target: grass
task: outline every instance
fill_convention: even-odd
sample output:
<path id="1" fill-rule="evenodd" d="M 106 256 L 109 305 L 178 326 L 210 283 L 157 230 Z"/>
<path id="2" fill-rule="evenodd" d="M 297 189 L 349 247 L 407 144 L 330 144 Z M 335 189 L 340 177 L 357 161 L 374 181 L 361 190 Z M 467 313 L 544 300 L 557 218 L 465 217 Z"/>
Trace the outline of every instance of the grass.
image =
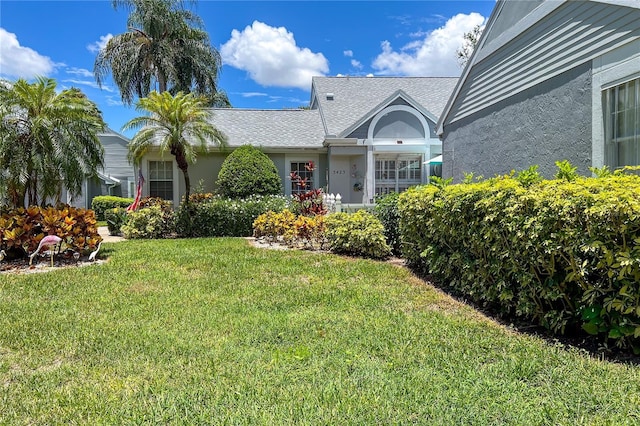
<path id="1" fill-rule="evenodd" d="M 45 274 L 0 275 L 0 424 L 409 424 L 638 424 L 640 420 L 640 368 L 593 359 L 578 350 L 566 350 L 529 336 L 515 334 L 416 279 L 404 269 L 383 263 L 308 252 L 264 250 L 250 247 L 243 239 L 205 239 L 197 240 L 133 241 L 104 245 L 102 256 L 111 256 L 107 264 L 61 270 Z"/>

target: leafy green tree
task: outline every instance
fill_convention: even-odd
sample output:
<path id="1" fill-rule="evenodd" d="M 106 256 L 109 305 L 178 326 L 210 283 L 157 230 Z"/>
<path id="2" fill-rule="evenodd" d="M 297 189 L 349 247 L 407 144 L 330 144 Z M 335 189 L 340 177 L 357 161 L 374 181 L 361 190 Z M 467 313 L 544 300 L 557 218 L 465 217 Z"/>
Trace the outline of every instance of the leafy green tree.
<path id="1" fill-rule="evenodd" d="M 218 72 L 221 66 L 221 58 L 218 51 L 211 46 L 207 32 L 202 29 L 202 20 L 195 14 L 183 8 L 183 2 L 178 0 L 117 0 L 112 2 L 116 9 L 121 6 L 130 10 L 127 32 L 114 36 L 99 53 L 94 63 L 94 75 L 99 85 L 103 84 L 107 76 L 111 75 L 120 90 L 122 99 L 125 104 L 132 104 L 136 96 L 140 98 L 148 96 L 153 89 L 161 93 L 167 91 L 175 94 L 181 91 L 185 93 L 193 92 L 207 96 L 209 106 L 230 107 L 226 93 L 218 90 L 217 81 Z"/>
<path id="2" fill-rule="evenodd" d="M 138 164 L 149 149 L 157 145 L 161 154 L 169 152 L 175 157 L 178 167 L 183 173 L 186 190 L 185 201 L 189 202 L 191 186 L 188 171 L 188 165 L 195 162 L 197 158 L 197 150 L 205 151 L 210 144 L 226 147 L 226 136 L 211 124 L 211 110 L 207 108 L 207 101 L 205 97 L 180 92 L 174 96 L 168 92 L 160 93 L 154 91 L 149 94 L 148 98 L 142 98 L 137 102 L 137 111 L 147 111 L 147 115 L 134 118 L 123 126 L 124 130 L 139 130 L 129 144 L 129 159 Z M 196 146 L 192 145 L 192 141 L 196 142 Z"/>
<path id="3" fill-rule="evenodd" d="M 257 148 L 250 145 L 245 145 L 236 149 L 227 157 L 223 163 L 217 179 L 218 190 L 221 195 L 232 198 L 243 198 L 253 195 L 274 195 L 282 193 L 282 181 L 275 165 L 269 157 Z"/>
<path id="4" fill-rule="evenodd" d="M 97 134 L 105 128 L 100 111 L 80 90 L 73 88 L 56 93 L 56 80 L 40 77 L 32 84 L 21 78 L 13 83 L 4 81 L 0 86 L 0 177 L 0 191 L 10 206 L 17 207 L 24 205 L 43 205 L 49 201 L 59 201 L 64 187 L 73 197 L 81 193 L 84 180 L 89 176 L 95 176 L 103 164 L 104 151 Z"/>

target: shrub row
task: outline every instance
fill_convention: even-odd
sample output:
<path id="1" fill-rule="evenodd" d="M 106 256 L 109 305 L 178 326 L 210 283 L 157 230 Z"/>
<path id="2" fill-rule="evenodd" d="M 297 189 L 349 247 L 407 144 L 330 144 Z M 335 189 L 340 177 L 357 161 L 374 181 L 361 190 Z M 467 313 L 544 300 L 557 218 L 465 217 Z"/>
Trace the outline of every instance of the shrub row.
<path id="1" fill-rule="evenodd" d="M 391 254 L 391 250 L 386 242 L 382 223 L 373 215 L 363 210 L 357 212 L 353 214 L 343 213 L 336 213 L 315 216 L 295 215 L 287 209 L 279 213 L 268 212 L 259 216 L 254 222 L 254 237 L 263 238 L 271 243 L 281 241 L 290 246 L 314 249 L 323 248 L 327 245 L 331 251 L 344 254 L 374 258 L 386 258 Z"/>
<path id="2" fill-rule="evenodd" d="M 10 257 L 17 258 L 26 256 L 36 250 L 41 239 L 48 235 L 55 235 L 63 239 L 63 243 L 60 248 L 69 249 L 84 254 L 94 250 L 102 239 L 98 233 L 96 217 L 92 210 L 83 209 L 67 206 L 42 208 L 35 206 L 20 208 L 3 213 L 0 217 L 0 249 L 5 251 Z"/>
<path id="3" fill-rule="evenodd" d="M 618 346 L 639 346 L 640 326 L 640 176 L 613 175 L 601 179 L 572 177 L 572 181 L 560 180 L 521 183 L 518 179 L 506 177 L 480 182 L 441 187 L 429 186 L 412 189 L 402 194 L 399 199 L 400 223 L 403 252 L 409 264 L 445 283 L 478 303 L 491 306 L 503 313 L 533 320 L 555 332 L 561 333 L 581 327 L 588 332 L 615 340 Z"/>
<path id="4" fill-rule="evenodd" d="M 97 196 L 93 198 L 91 207 L 95 212 L 97 220 L 106 220 L 105 215 L 105 211 L 109 209 L 118 208 L 116 207 L 126 208 L 133 203 L 134 199 L 130 198 L 125 198 L 113 196 Z"/>
<path id="5" fill-rule="evenodd" d="M 281 211 L 290 206 L 288 198 L 278 195 L 274 196 L 253 196 L 242 199 L 230 199 L 216 196 L 205 198 L 200 202 L 182 203 L 176 214 L 176 229 L 179 237 L 209 237 L 230 236 L 243 237 L 252 235 L 254 221 L 259 215 L 268 211 Z"/>

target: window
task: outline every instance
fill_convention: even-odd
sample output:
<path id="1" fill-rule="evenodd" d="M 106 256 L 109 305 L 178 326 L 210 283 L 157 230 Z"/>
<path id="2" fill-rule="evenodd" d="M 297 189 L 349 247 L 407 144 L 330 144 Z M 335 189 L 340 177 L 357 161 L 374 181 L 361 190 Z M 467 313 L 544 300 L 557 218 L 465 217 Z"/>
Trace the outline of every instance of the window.
<path id="1" fill-rule="evenodd" d="M 149 161 L 149 195 L 152 197 L 158 197 L 167 200 L 173 200 L 173 161 Z"/>
<path id="2" fill-rule="evenodd" d="M 291 193 L 294 194 L 303 193 L 315 188 L 314 187 L 314 163 L 310 161 L 303 162 L 295 161 L 290 163 L 290 167 L 291 176 L 297 175 L 300 179 L 291 179 Z M 304 183 L 301 186 L 300 182 Z"/>
<path id="3" fill-rule="evenodd" d="M 640 165 L 640 78 L 637 78 L 603 91 L 603 104 L 605 139 L 605 164 L 611 169 L 634 165 Z"/>
<path id="4" fill-rule="evenodd" d="M 392 192 L 401 192 L 412 186 L 422 183 L 422 162 L 421 157 L 399 158 L 392 159 L 378 157 L 375 162 L 375 195 L 383 195 Z"/>

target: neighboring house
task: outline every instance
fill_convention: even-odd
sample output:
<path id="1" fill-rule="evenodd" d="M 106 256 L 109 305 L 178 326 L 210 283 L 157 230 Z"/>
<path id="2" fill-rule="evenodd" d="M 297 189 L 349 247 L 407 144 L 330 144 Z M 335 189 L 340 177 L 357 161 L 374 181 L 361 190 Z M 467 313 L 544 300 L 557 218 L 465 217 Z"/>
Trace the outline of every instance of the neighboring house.
<path id="1" fill-rule="evenodd" d="M 589 174 L 589 166 L 614 168 L 640 164 L 640 0 L 582 0 L 512 1 L 498 0 L 481 39 L 438 123 L 438 133 L 443 141 L 443 175 L 459 181 L 466 172 L 489 177 L 537 165 L 546 177 L 554 176 L 555 161 L 567 159 L 583 174 Z"/>
<path id="2" fill-rule="evenodd" d="M 95 179 L 86 179 L 82 193 L 78 196 L 72 198 L 64 192 L 63 197 L 67 203 L 74 206 L 84 208 L 91 208 L 91 202 L 95 196 L 104 195 L 111 195 L 123 197 L 133 197 L 135 190 L 135 178 L 133 165 L 129 163 L 127 156 L 129 139 L 122 135 L 108 128 L 104 133 L 97 134 L 104 148 L 104 168 L 98 172 L 98 177 Z"/>
<path id="3" fill-rule="evenodd" d="M 199 155 L 196 163 L 188 168 L 192 184 L 196 186 L 200 181 L 206 191 L 215 190 L 215 182 L 223 161 L 231 150 L 248 143 L 263 150 L 275 163 L 283 182 L 283 193 L 288 195 L 300 189 L 288 178 L 291 172 L 296 171 L 311 182 L 313 188 L 324 188 L 329 193 L 340 194 L 344 203 L 370 203 L 377 194 L 404 190 L 410 186 L 427 182 L 429 175 L 440 174 L 440 164 L 427 162 L 441 154 L 441 143 L 435 132 L 435 124 L 456 84 L 458 78 L 364 77 L 314 77 L 312 83 L 310 109 L 300 110 L 268 110 L 214 109 L 213 124 L 228 136 L 229 148 L 225 152 L 212 147 L 208 153 Z M 183 177 L 170 153 L 161 158 L 157 150 L 145 155 L 141 165 L 146 181 L 143 194 L 172 200 L 176 206 L 185 191 Z M 317 166 L 314 172 L 307 172 L 304 166 L 311 161 Z"/>

